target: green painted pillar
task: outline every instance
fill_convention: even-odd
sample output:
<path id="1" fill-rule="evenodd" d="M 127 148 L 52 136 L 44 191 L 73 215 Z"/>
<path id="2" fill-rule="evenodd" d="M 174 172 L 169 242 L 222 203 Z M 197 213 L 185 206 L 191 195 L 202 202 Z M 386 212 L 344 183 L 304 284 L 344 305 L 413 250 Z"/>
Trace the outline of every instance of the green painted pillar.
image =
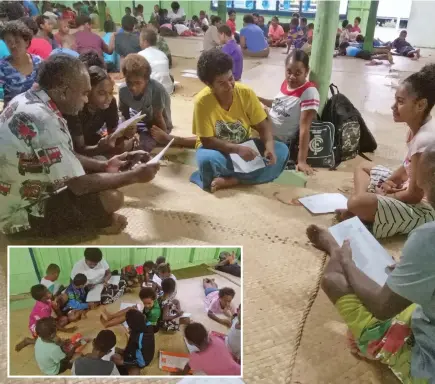
<path id="1" fill-rule="evenodd" d="M 328 96 L 328 93 L 332 69 L 332 63 L 338 24 L 339 20 L 339 10 L 340 2 L 335 0 L 333 1 L 321 1 L 317 2 L 317 10 L 316 14 L 312 48 L 310 62 L 311 71 L 310 74 L 310 80 L 316 83 L 318 87 L 320 95 L 320 108 L 319 113 L 320 115 Z"/>
<path id="2" fill-rule="evenodd" d="M 98 7 L 100 30 L 103 31 L 104 29 L 104 24 L 106 20 L 106 5 L 104 1 L 98 1 Z"/>
<path id="3" fill-rule="evenodd" d="M 373 50 L 373 41 L 375 32 L 376 24 L 376 20 L 377 12 L 379 1 L 371 1 L 369 11 L 364 42 L 363 49 L 372 52 Z"/>
<path id="4" fill-rule="evenodd" d="M 226 22 L 227 12 L 226 1 L 218 1 L 218 5 L 217 9 L 218 15 L 222 20 L 222 23 L 224 23 Z"/>

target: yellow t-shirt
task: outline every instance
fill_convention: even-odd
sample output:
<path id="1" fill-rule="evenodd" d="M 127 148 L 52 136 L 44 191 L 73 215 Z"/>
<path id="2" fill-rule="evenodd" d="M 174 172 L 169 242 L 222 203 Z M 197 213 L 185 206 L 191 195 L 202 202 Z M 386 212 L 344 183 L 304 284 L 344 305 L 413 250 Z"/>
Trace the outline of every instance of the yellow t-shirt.
<path id="1" fill-rule="evenodd" d="M 204 88 L 195 98 L 193 125 L 193 132 L 197 137 L 196 148 L 201 146 L 200 137 L 216 137 L 229 142 L 238 144 L 248 140 L 251 136 L 251 127 L 258 124 L 267 118 L 267 116 L 261 104 L 253 90 L 247 86 L 236 82 L 234 90 L 233 103 L 228 111 L 222 108 L 209 87 Z"/>

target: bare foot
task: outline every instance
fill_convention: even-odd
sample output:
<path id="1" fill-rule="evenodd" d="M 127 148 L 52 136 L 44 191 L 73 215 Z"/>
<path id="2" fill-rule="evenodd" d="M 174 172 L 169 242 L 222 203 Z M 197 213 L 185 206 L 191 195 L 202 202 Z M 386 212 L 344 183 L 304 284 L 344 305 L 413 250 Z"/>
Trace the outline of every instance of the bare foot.
<path id="1" fill-rule="evenodd" d="M 108 321 L 109 319 L 109 314 L 105 308 L 102 308 L 101 315 L 102 316 L 104 320 Z"/>
<path id="2" fill-rule="evenodd" d="M 336 218 L 339 222 L 344 221 L 353 217 L 354 217 L 354 215 L 346 209 L 337 209 L 335 212 Z"/>
<path id="3" fill-rule="evenodd" d="M 338 246 L 334 238 L 327 229 L 321 228 L 315 225 L 311 225 L 307 228 L 306 233 L 308 238 L 315 248 L 326 252 L 331 255 L 331 250 L 334 246 Z"/>
<path id="4" fill-rule="evenodd" d="M 105 329 L 107 326 L 108 321 L 104 319 L 103 315 L 100 316 L 100 321 L 104 327 Z"/>
<path id="5" fill-rule="evenodd" d="M 113 214 L 112 215 L 112 223 L 109 227 L 103 228 L 101 229 L 101 233 L 108 235 L 113 235 L 118 234 L 124 230 L 128 224 L 127 219 L 125 216 L 120 214 L 115 213 Z"/>
<path id="6" fill-rule="evenodd" d="M 15 351 L 19 352 L 20 351 L 24 348 L 29 345 L 34 345 L 36 341 L 30 338 L 25 338 L 19 343 L 15 346 Z"/>
<path id="7" fill-rule="evenodd" d="M 420 49 L 416 49 L 416 53 L 415 53 L 418 60 L 421 56 L 420 51 Z"/>
<path id="8" fill-rule="evenodd" d="M 394 62 L 392 54 L 389 52 L 388 53 L 388 60 L 390 64 L 394 64 Z"/>
<path id="9" fill-rule="evenodd" d="M 211 184 L 211 192 L 213 193 L 221 189 L 225 189 L 239 184 L 239 182 L 236 178 L 230 177 L 232 178 L 226 178 L 218 177 L 213 180 Z"/>

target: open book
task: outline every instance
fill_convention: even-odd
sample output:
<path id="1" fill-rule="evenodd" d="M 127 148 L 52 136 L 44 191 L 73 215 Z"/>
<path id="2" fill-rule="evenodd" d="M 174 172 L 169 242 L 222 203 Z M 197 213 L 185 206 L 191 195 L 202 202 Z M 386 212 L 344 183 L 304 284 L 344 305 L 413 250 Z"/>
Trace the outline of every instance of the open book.
<path id="1" fill-rule="evenodd" d="M 120 304 L 120 311 L 125 309 L 128 308 L 132 308 L 137 309 L 140 311 L 144 310 L 143 309 L 143 305 L 139 303 L 127 303 L 123 302 L 121 303 Z M 125 320 L 125 322 L 121 324 L 128 330 L 129 328 L 127 323 Z"/>
<path id="2" fill-rule="evenodd" d="M 96 284 L 88 293 L 86 299 L 87 302 L 100 302 L 101 300 L 101 294 L 104 287 L 104 285 L 102 284 Z"/>
<path id="3" fill-rule="evenodd" d="M 395 264 L 394 260 L 363 224 L 358 217 L 354 217 L 329 228 L 329 231 L 335 239 L 340 247 L 345 240 L 349 240 L 352 251 L 352 257 L 357 267 L 371 279 L 381 286 L 383 286 L 387 280 L 389 271 L 388 267 Z"/>
<path id="4" fill-rule="evenodd" d="M 189 361 L 189 355 L 184 353 L 179 353 L 163 351 L 159 351 L 159 368 L 164 371 L 169 372 L 177 372 L 178 369 L 183 370 Z"/>

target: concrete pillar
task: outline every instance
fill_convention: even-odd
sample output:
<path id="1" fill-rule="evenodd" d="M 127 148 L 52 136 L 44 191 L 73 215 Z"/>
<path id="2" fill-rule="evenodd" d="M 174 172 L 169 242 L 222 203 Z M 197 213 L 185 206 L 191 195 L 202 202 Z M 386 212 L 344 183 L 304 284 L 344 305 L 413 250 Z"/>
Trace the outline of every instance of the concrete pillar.
<path id="1" fill-rule="evenodd" d="M 435 24 L 432 16 L 435 14 L 435 1 L 417 1 L 413 0 L 411 6 L 407 29 L 408 35 L 407 40 L 413 46 L 421 48 L 435 48 Z"/>
<path id="2" fill-rule="evenodd" d="M 363 49 L 368 51 L 371 52 L 373 51 L 373 41 L 375 32 L 376 24 L 376 19 L 379 2 L 380 1 L 371 1 L 369 11 L 364 42 Z"/>
<path id="3" fill-rule="evenodd" d="M 318 1 L 317 7 L 313 40 L 310 63 L 311 70 L 310 75 L 310 80 L 316 83 L 318 87 L 320 95 L 320 107 L 319 114 L 322 110 L 327 99 L 332 69 L 332 63 L 339 18 L 339 11 L 340 1 L 333 1 Z"/>
<path id="4" fill-rule="evenodd" d="M 226 1 L 223 1 L 219 0 L 218 3 L 217 11 L 218 15 L 222 20 L 222 23 L 226 23 L 227 13 Z"/>
<path id="5" fill-rule="evenodd" d="M 104 24 L 106 20 L 106 5 L 104 1 L 98 1 L 97 3 L 98 7 L 99 19 L 99 24 L 100 30 L 103 31 L 104 29 Z"/>

